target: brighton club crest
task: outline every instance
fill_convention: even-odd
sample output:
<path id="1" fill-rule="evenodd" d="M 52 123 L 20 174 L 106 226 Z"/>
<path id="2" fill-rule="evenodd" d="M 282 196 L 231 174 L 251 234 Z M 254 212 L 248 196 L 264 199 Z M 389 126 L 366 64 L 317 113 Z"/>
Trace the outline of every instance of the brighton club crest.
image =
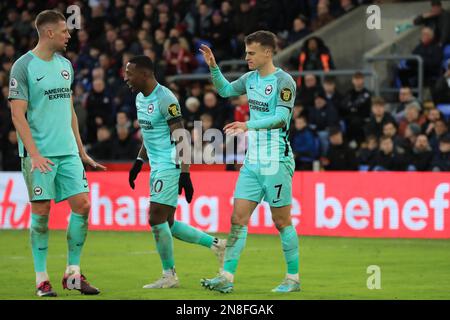
<path id="1" fill-rule="evenodd" d="M 265 93 L 266 95 L 270 95 L 271 94 L 273 89 L 272 85 L 267 85 L 265 89 Z"/>
<path id="2" fill-rule="evenodd" d="M 62 77 L 67 80 L 69 80 L 70 76 L 70 73 L 66 70 L 62 70 L 61 73 Z"/>
<path id="3" fill-rule="evenodd" d="M 154 110 L 154 105 L 152 104 L 151 103 L 148 107 L 148 113 L 151 114 Z"/>

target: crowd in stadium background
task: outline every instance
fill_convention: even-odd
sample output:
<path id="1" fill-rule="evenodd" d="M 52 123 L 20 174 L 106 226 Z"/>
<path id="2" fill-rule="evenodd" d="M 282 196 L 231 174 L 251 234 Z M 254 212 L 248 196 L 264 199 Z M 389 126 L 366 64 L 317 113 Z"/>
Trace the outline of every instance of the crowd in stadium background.
<path id="1" fill-rule="evenodd" d="M 260 29 L 270 30 L 278 35 L 280 49 L 297 41 L 358 6 L 373 1 L 329 0 L 278 1 L 242 0 L 218 1 L 107 0 L 75 1 L 16 1 L 0 3 L 0 88 L 0 133 L 2 170 L 12 171 L 20 170 L 16 133 L 13 127 L 7 100 L 9 72 L 14 61 L 37 44 L 37 34 L 33 24 L 35 15 L 42 10 L 54 7 L 65 13 L 68 5 L 75 4 L 81 8 L 82 24 L 79 30 L 74 29 L 65 55 L 71 60 L 75 71 L 73 95 L 83 141 L 91 155 L 98 160 L 123 161 L 135 159 L 141 143 L 134 102 L 135 94 L 131 94 L 122 79 L 126 63 L 133 55 L 144 54 L 155 60 L 157 80 L 171 89 L 179 97 L 186 128 L 193 130 L 193 122 L 201 119 L 203 131 L 209 128 L 221 128 L 230 121 L 245 121 L 248 117 L 248 105 L 245 97 L 221 99 L 208 81 L 172 82 L 166 78 L 178 74 L 209 73 L 198 48 L 202 42 L 210 45 L 218 61 L 243 58 L 245 48 L 243 40 L 245 35 Z M 290 134 L 297 170 L 313 170 L 313 163 L 319 161 L 324 170 L 450 171 L 450 146 L 449 119 L 435 107 L 440 103 L 450 103 L 450 61 L 446 51 L 450 42 L 450 13 L 443 9 L 436 18 L 430 19 L 416 18 L 414 23 L 428 25 L 421 30 L 421 41 L 413 51 L 424 59 L 425 84 L 429 93 L 426 101 L 417 101 L 410 88 L 414 85 L 414 65 L 410 65 L 400 71 L 398 76 L 402 84 L 397 101 L 385 101 L 364 87 L 364 75 L 357 73 L 352 76 L 351 90 L 337 93 L 335 79 L 327 76 L 322 84 L 313 74 L 297 79 L 298 88 Z M 301 51 L 291 57 L 291 65 L 283 67 L 287 70 L 328 70 L 340 67 L 334 65 L 331 49 L 319 37 L 313 37 L 304 44 Z M 432 6 L 439 6 L 439 1 L 432 1 Z M 246 72 L 246 68 L 236 70 Z"/>

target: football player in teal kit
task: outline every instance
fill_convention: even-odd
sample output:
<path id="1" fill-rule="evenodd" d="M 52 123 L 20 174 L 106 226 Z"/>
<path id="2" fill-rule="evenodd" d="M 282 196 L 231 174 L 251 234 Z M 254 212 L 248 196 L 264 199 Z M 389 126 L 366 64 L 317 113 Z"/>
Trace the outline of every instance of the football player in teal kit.
<path id="1" fill-rule="evenodd" d="M 149 220 L 163 268 L 163 276 L 158 280 L 143 287 L 147 289 L 177 288 L 179 283 L 175 270 L 175 265 L 173 253 L 173 237 L 184 241 L 201 245 L 212 249 L 216 254 L 222 267 L 226 241 L 220 240 L 185 223 L 174 220 L 174 216 L 177 205 L 178 196 L 184 189 L 187 202 L 191 202 L 193 194 L 193 188 L 189 172 L 189 164 L 181 162 L 177 155 L 181 149 L 181 144 L 174 141 L 173 132 L 178 129 L 184 133 L 183 121 L 178 100 L 170 90 L 157 82 L 154 76 L 154 66 L 152 60 L 146 56 L 136 56 L 130 60 L 126 67 L 124 80 L 132 90 L 139 92 L 136 98 L 137 117 L 141 128 L 143 143 L 136 160 L 129 174 L 129 184 L 134 189 L 134 182 L 145 160 L 149 160 L 151 169 L 150 180 L 150 216 Z M 183 140 L 187 139 L 187 135 L 183 135 Z"/>
<path id="2" fill-rule="evenodd" d="M 205 287 L 220 292 L 227 293 L 233 291 L 234 276 L 241 253 L 245 245 L 247 234 L 247 227 L 251 214 L 262 199 L 269 203 L 276 228 L 279 230 L 287 269 L 286 277 L 281 284 L 271 291 L 278 292 L 291 292 L 300 290 L 299 276 L 298 272 L 299 266 L 298 237 L 291 220 L 292 182 L 294 163 L 292 152 L 288 139 L 289 128 L 295 97 L 296 87 L 295 82 L 289 74 L 273 65 L 273 57 L 276 47 L 276 35 L 267 31 L 258 31 L 245 37 L 246 58 L 250 71 L 231 83 L 225 79 L 216 63 L 214 56 L 210 48 L 203 44 L 200 50 L 210 69 L 214 86 L 222 97 L 237 96 L 247 94 L 250 110 L 250 120 L 245 122 L 234 122 L 224 126 L 225 134 L 234 134 L 248 131 L 248 151 L 237 182 L 234 195 L 234 206 L 231 221 L 231 228 L 225 253 L 223 272 L 215 278 L 202 280 L 201 284 Z M 275 165 L 275 170 L 268 170 L 265 164 Z"/>
<path id="3" fill-rule="evenodd" d="M 9 99 L 11 103 L 12 119 L 18 133 L 19 154 L 22 162 L 22 169 L 29 195 L 32 209 L 30 231 L 31 247 L 36 275 L 36 295 L 43 297 L 53 297 L 57 295 L 52 288 L 47 271 L 47 259 L 49 234 L 48 223 L 51 200 L 59 202 L 67 199 L 71 208 L 70 218 L 67 233 L 68 251 L 67 266 L 63 278 L 63 289 L 75 289 L 84 294 L 100 294 L 99 290 L 89 284 L 81 273 L 80 264 L 82 249 L 85 242 L 88 229 L 88 217 L 90 209 L 89 188 L 82 162 L 102 171 L 107 169 L 88 156 L 83 147 L 78 128 L 78 121 L 73 107 L 71 86 L 75 77 L 71 62 L 57 52 L 65 51 L 70 36 L 64 15 L 54 10 L 46 10 L 37 15 L 35 23 L 39 38 L 37 46 L 20 57 L 13 65 L 10 76 Z"/>

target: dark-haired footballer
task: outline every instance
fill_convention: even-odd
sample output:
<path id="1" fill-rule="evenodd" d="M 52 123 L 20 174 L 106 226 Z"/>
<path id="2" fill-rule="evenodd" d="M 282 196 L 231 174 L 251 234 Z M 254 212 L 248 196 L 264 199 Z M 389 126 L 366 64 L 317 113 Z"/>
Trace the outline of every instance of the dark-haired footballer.
<path id="1" fill-rule="evenodd" d="M 209 66 L 214 86 L 222 97 L 237 96 L 247 94 L 250 110 L 250 120 L 245 122 L 233 122 L 224 127 L 225 133 L 231 135 L 248 131 L 248 147 L 244 164 L 241 168 L 234 195 L 234 206 L 231 221 L 231 228 L 225 253 L 224 270 L 218 277 L 201 280 L 201 286 L 224 293 L 232 292 L 234 278 L 241 252 L 244 248 L 247 236 L 247 226 L 252 213 L 263 198 L 269 203 L 274 223 L 280 234 L 287 270 L 286 276 L 280 285 L 273 289 L 274 292 L 291 292 L 300 290 L 299 276 L 298 272 L 299 268 L 298 235 L 291 221 L 292 181 L 295 164 L 291 148 L 288 139 L 289 127 L 296 94 L 296 83 L 290 75 L 273 64 L 273 57 L 276 47 L 276 36 L 270 31 L 258 31 L 245 37 L 246 59 L 250 71 L 231 83 L 226 80 L 216 63 L 213 53 L 209 47 L 202 45 L 200 50 Z"/>
<path id="2" fill-rule="evenodd" d="M 218 239 L 185 223 L 174 220 L 174 216 L 177 205 L 178 197 L 184 188 L 187 203 L 191 202 L 193 195 L 193 188 L 189 172 L 189 164 L 181 162 L 178 156 L 182 143 L 176 143 L 172 133 L 179 128 L 185 142 L 188 138 L 185 134 L 182 116 L 177 98 L 168 88 L 159 84 L 154 77 L 154 66 L 152 60 L 146 56 L 137 56 L 129 60 L 126 68 L 124 80 L 131 89 L 138 92 L 136 99 L 137 117 L 141 128 L 143 143 L 136 160 L 129 174 L 129 185 L 134 189 L 134 182 L 145 160 L 149 160 L 151 169 L 150 182 L 150 204 L 149 221 L 163 268 L 163 276 L 153 283 L 143 286 L 147 289 L 173 288 L 178 287 L 179 281 L 175 271 L 175 265 L 173 251 L 173 237 L 187 242 L 201 245 L 212 249 L 219 259 L 220 269 L 222 268 L 226 241 Z"/>

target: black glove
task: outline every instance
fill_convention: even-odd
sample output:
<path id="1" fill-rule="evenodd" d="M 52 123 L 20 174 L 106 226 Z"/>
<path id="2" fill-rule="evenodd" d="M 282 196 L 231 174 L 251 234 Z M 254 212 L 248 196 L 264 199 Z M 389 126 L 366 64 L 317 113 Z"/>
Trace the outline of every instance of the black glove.
<path id="1" fill-rule="evenodd" d="M 129 184 L 132 189 L 136 188 L 135 187 L 135 183 L 134 182 L 137 176 L 141 170 L 144 163 L 144 161 L 140 159 L 136 159 L 132 167 L 129 172 Z"/>
<path id="2" fill-rule="evenodd" d="M 179 187 L 178 194 L 181 195 L 183 187 L 185 191 L 185 196 L 188 203 L 190 203 L 192 200 L 194 190 L 190 176 L 190 173 L 186 172 L 181 172 L 179 179 Z"/>

